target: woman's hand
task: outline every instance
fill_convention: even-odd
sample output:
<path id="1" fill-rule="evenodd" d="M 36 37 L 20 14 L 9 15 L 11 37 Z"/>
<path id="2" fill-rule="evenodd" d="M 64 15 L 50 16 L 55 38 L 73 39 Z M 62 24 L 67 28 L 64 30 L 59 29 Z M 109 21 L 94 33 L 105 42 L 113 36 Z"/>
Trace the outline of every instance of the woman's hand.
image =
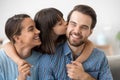
<path id="1" fill-rule="evenodd" d="M 26 80 L 27 76 L 30 76 L 30 71 L 31 65 L 25 61 L 23 60 L 21 60 L 18 64 L 18 69 L 19 75 L 18 76 L 18 80 Z"/>

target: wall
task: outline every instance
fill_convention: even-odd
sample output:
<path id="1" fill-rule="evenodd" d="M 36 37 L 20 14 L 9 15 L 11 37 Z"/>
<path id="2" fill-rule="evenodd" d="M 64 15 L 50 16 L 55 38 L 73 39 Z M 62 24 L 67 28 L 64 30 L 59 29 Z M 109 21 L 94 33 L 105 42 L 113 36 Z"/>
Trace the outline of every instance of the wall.
<path id="1" fill-rule="evenodd" d="M 99 44 L 98 41 L 99 38 L 101 38 L 97 35 L 101 35 L 101 32 L 105 38 L 106 43 L 111 44 L 114 48 L 114 52 L 118 54 L 119 50 L 118 52 L 117 42 L 119 41 L 116 41 L 115 37 L 118 31 L 120 31 L 120 13 L 120 8 L 119 10 L 120 4 L 119 6 L 120 2 L 119 0 L 42 0 L 44 1 L 40 0 L 1 0 L 0 3 L 0 38 L 5 39 L 6 39 L 6 37 L 4 33 L 4 26 L 6 21 L 9 17 L 15 15 L 13 14 L 22 13 L 26 13 L 33 17 L 34 18 L 35 13 L 41 9 L 43 8 L 50 7 L 54 7 L 60 10 L 64 13 L 65 20 L 69 12 L 75 5 L 80 4 L 85 4 L 89 5 L 94 8 L 98 16 L 98 20 L 94 33 L 90 38 L 92 40 L 97 44 Z"/>

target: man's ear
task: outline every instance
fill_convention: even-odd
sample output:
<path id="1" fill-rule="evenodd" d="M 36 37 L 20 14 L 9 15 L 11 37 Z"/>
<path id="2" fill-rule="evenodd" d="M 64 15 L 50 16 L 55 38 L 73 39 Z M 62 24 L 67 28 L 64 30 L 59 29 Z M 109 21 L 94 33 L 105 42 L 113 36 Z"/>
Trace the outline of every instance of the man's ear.
<path id="1" fill-rule="evenodd" d="M 93 33 L 93 29 L 91 29 L 90 32 L 89 36 Z"/>

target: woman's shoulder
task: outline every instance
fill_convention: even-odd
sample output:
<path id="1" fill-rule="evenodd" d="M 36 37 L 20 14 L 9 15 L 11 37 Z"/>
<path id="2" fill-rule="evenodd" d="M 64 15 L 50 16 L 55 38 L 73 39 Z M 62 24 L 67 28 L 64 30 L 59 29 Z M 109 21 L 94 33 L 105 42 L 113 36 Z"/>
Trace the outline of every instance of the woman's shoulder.
<path id="1" fill-rule="evenodd" d="M 0 59 L 4 59 L 6 56 L 7 58 L 7 56 L 3 48 L 1 48 L 0 51 Z"/>

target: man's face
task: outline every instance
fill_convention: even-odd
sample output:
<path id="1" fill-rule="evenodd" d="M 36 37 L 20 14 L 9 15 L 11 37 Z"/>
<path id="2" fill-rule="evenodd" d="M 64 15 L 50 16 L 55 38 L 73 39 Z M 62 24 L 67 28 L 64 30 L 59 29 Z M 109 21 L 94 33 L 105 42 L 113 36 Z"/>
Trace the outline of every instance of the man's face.
<path id="1" fill-rule="evenodd" d="M 74 11 L 71 16 L 69 21 L 66 33 L 66 35 L 68 39 L 69 44 L 72 46 L 78 47 L 79 46 L 84 43 L 84 41 L 88 38 L 92 31 L 90 27 L 91 27 L 92 22 L 92 18 L 89 16 L 85 14 L 81 13 L 77 11 Z"/>

